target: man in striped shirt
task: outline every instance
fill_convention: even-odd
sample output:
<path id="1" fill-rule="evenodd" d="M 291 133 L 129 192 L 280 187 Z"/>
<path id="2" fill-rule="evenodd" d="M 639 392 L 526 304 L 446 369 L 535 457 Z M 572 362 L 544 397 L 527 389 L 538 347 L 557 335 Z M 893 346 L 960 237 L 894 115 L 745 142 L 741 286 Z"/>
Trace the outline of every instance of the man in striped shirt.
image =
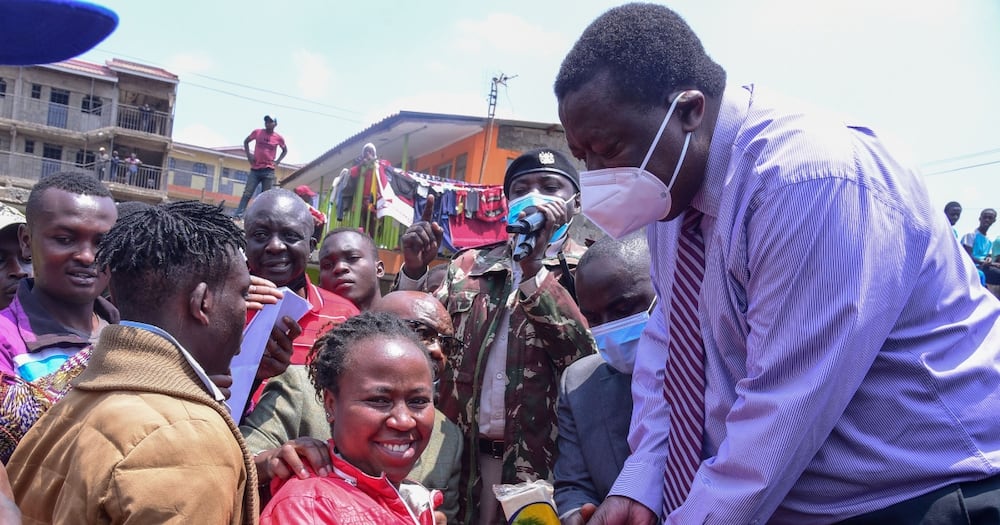
<path id="1" fill-rule="evenodd" d="M 725 71 L 710 58 L 689 26 L 671 9 L 653 4 L 630 4 L 609 10 L 588 27 L 563 62 L 554 87 L 569 147 L 592 170 L 580 173 L 583 213 L 605 231 L 620 236 L 647 226 L 654 284 L 664 307 L 655 310 L 640 341 L 633 377 L 632 453 L 610 494 L 589 523 L 655 523 L 663 507 L 669 524 L 944 524 L 996 524 L 1000 509 L 1000 303 L 979 284 L 974 266 L 956 242 L 944 215 L 932 205 L 919 174 L 873 130 L 783 98 L 758 85 L 727 85 Z M 664 381 L 682 368 L 684 382 Z M 677 443 L 691 446 L 668 454 Z"/>

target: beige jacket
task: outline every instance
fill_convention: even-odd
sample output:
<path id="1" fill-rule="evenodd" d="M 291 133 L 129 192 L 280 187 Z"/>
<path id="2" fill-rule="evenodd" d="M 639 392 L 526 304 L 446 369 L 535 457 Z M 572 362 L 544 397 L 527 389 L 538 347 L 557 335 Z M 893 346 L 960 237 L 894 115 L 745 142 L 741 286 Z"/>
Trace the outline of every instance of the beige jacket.
<path id="1" fill-rule="evenodd" d="M 7 467 L 25 525 L 38 523 L 233 524 L 257 524 L 258 516 L 256 472 L 240 434 L 224 405 L 214 400 L 175 345 L 152 332 L 128 326 L 109 326 L 103 331 L 86 370 L 78 378 L 74 389 L 43 416 L 20 443 Z"/>

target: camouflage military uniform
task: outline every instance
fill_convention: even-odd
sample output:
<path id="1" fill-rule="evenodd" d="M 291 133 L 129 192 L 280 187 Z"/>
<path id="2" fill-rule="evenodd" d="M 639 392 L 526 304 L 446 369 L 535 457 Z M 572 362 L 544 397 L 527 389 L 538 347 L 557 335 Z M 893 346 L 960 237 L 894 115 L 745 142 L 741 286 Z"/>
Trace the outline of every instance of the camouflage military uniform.
<path id="1" fill-rule="evenodd" d="M 594 353 L 596 348 L 577 306 L 557 280 L 560 272 L 558 259 L 544 261 L 549 273 L 529 298 L 518 290 L 511 316 L 506 371 L 504 450 L 502 483 L 513 483 L 543 479 L 551 480 L 556 451 L 557 424 L 556 409 L 559 381 L 562 371 L 580 357 Z M 464 352 L 449 356 L 449 368 L 442 376 L 440 409 L 461 428 L 466 439 L 462 470 L 461 515 L 464 523 L 475 523 L 480 481 L 478 470 L 479 432 L 477 420 L 483 380 L 482 375 L 502 312 L 512 288 L 512 268 L 511 249 L 506 242 L 459 253 L 449 266 L 448 274 L 436 295 L 448 308 L 458 336 L 467 344 Z M 584 249 L 569 241 L 565 249 L 567 260 L 575 263 Z"/>

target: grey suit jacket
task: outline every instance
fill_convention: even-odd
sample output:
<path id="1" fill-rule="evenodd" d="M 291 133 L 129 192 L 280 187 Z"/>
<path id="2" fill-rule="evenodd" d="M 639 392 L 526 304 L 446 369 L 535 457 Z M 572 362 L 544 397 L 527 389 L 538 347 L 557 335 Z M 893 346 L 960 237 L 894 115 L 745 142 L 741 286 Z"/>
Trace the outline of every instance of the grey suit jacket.
<path id="1" fill-rule="evenodd" d="M 325 441 L 331 439 L 330 426 L 325 417 L 324 410 L 309 379 L 305 366 L 291 364 L 284 373 L 269 380 L 259 401 L 253 411 L 244 418 L 240 428 L 249 450 L 253 454 L 269 449 L 279 447 L 290 439 L 306 436 Z M 457 523 L 459 480 L 461 464 L 462 438 L 460 430 L 439 411 L 435 409 L 435 420 L 428 445 L 415 465 L 409 477 L 428 488 L 441 490 L 444 495 L 444 504 L 439 508 L 448 518 L 449 523 Z"/>
<path id="2" fill-rule="evenodd" d="M 560 516 L 589 502 L 598 506 L 608 494 L 630 452 L 627 440 L 632 409 L 631 376 L 619 372 L 605 363 L 599 355 L 591 355 L 576 361 L 562 374 L 558 405 L 558 455 L 554 470 L 555 501 Z"/>

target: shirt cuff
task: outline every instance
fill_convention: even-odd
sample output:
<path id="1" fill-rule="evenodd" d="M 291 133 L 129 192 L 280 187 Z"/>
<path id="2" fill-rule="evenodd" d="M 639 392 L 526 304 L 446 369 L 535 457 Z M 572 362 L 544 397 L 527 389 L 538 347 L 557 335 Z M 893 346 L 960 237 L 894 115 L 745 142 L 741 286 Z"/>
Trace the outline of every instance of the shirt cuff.
<path id="1" fill-rule="evenodd" d="M 422 290 L 426 280 L 427 274 L 428 273 L 426 269 L 422 275 L 417 279 L 412 279 L 408 277 L 401 267 L 398 274 L 399 282 L 399 290 Z"/>
<path id="2" fill-rule="evenodd" d="M 662 457 L 662 462 L 626 462 L 610 491 L 608 495 L 623 496 L 636 501 L 649 509 L 657 516 L 661 515 L 663 504 L 665 462 L 666 458 Z"/>
<path id="3" fill-rule="evenodd" d="M 545 278 L 550 274 L 549 270 L 543 266 L 534 277 L 530 279 L 521 282 L 518 287 L 524 298 L 530 298 L 537 292 Z"/>
<path id="4" fill-rule="evenodd" d="M 576 507 L 574 508 L 569 510 L 565 512 L 558 516 L 560 522 L 564 521 L 572 514 L 580 511 L 582 507 Z"/>

